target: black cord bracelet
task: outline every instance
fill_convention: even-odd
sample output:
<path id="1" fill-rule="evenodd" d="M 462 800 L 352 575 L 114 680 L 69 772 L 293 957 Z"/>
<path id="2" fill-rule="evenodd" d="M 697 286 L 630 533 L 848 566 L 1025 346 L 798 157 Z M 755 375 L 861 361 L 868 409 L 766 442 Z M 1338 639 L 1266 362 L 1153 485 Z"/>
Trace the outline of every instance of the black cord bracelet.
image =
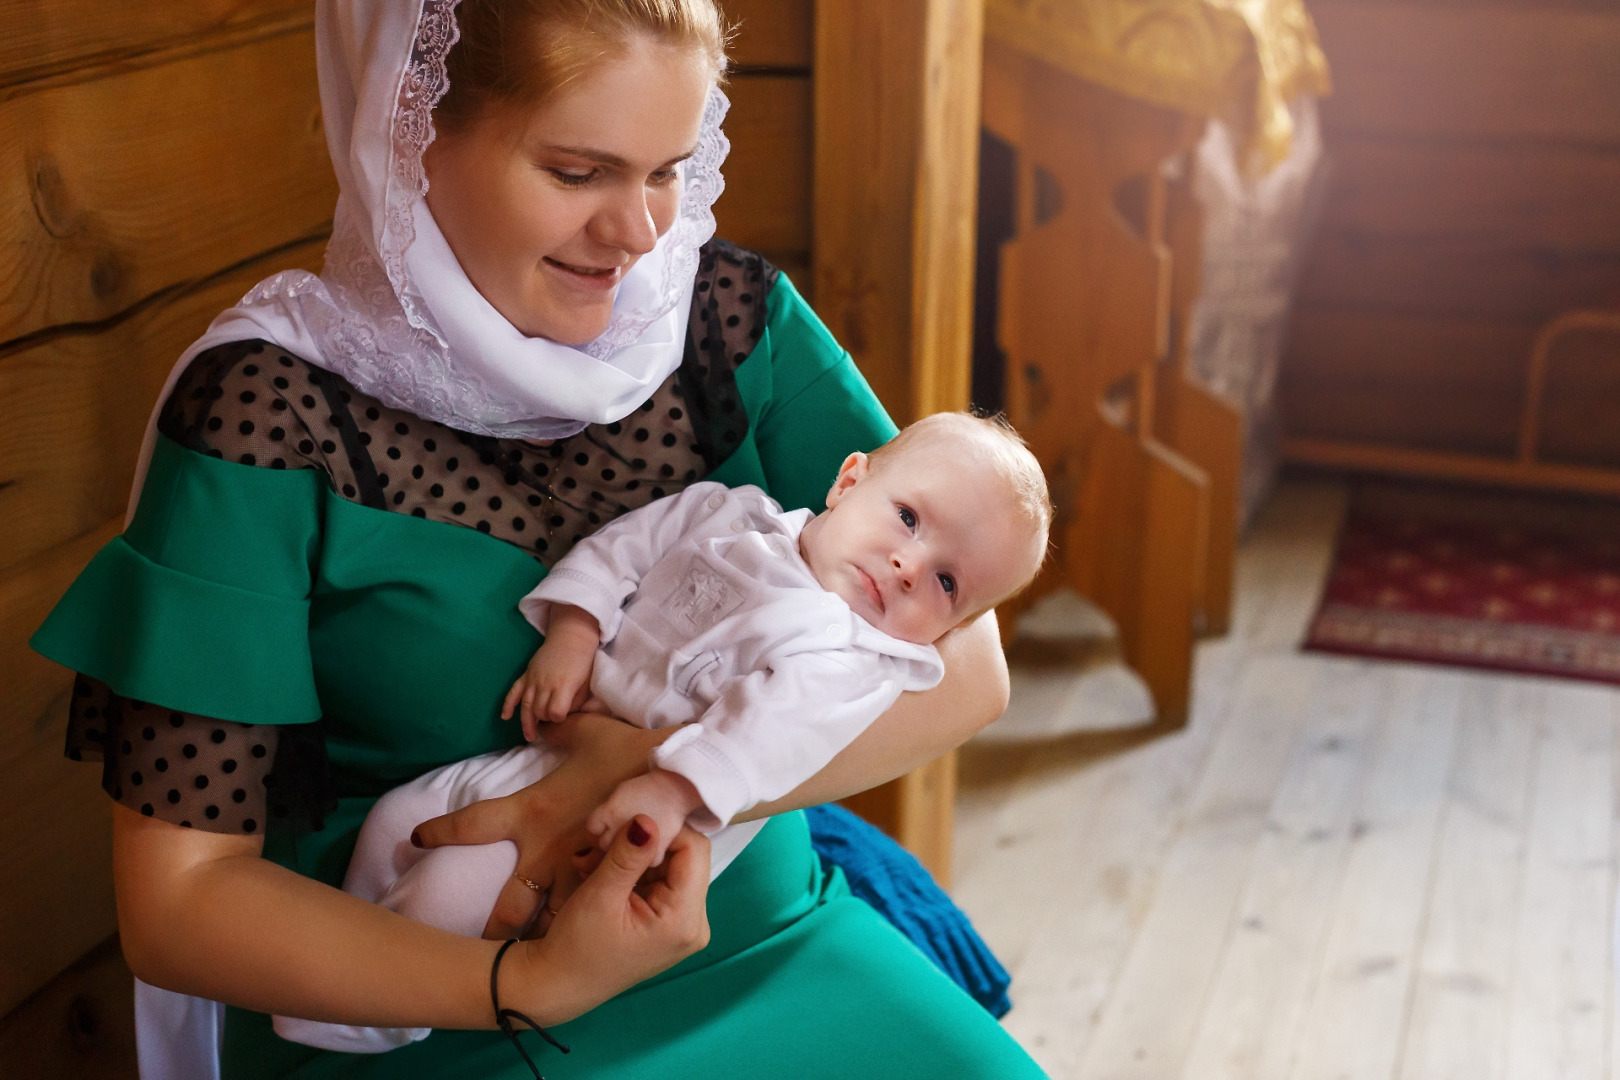
<path id="1" fill-rule="evenodd" d="M 547 1042 L 566 1055 L 571 1049 L 557 1040 L 540 1025 L 519 1011 L 500 1007 L 498 995 L 498 974 L 501 962 L 508 950 L 517 943 L 519 939 L 509 939 L 502 944 L 495 955 L 491 970 L 490 981 L 491 999 L 499 1029 L 508 1037 L 537 1080 L 545 1080 L 519 1040 L 514 1020 L 520 1021 L 538 1033 Z"/>

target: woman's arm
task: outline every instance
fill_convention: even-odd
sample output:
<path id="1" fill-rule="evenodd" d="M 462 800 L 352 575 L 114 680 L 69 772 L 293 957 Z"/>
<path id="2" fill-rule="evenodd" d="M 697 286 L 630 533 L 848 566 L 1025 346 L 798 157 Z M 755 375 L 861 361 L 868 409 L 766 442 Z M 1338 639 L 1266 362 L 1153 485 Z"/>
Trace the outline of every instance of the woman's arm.
<path id="1" fill-rule="evenodd" d="M 488 980 L 497 944 L 427 927 L 260 859 L 261 840 L 180 828 L 114 804 L 114 868 L 122 946 L 134 973 L 155 985 L 264 1011 L 334 1022 L 373 1026 L 494 1027 Z M 567 1021 L 706 945 L 707 840 L 687 829 L 671 846 L 671 858 L 662 881 L 636 890 L 655 845 L 630 843 L 628 828 L 553 924 L 548 937 L 513 948 L 501 966 L 502 1006 L 519 1009 L 545 1025 Z"/>

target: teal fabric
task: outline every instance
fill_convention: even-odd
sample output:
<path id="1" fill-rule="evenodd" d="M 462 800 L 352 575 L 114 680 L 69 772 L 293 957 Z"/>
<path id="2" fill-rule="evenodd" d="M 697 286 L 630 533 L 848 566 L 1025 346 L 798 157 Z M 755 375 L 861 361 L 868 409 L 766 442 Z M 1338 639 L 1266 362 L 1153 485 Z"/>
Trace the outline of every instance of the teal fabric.
<path id="1" fill-rule="evenodd" d="M 522 1039 L 548 1080 L 709 1080 L 713 1078 L 855 1080 L 950 1077 L 962 1080 L 1023 1080 L 1043 1075 L 994 1020 L 865 903 L 851 895 L 840 871 L 825 872 L 811 850 L 803 813 L 777 817 L 712 887 L 708 906 L 715 937 L 707 949 L 582 1017 L 550 1030 L 573 1051 L 564 1056 L 529 1033 Z M 232 1011 L 224 1049 L 232 1080 L 429 1077 L 497 1077 L 518 1080 L 529 1075 L 509 1044 L 480 1032 L 436 1031 L 423 1042 L 382 1055 L 336 1055 L 282 1042 L 271 1034 L 267 1017 Z"/>
<path id="2" fill-rule="evenodd" d="M 737 371 L 737 381 L 751 424 L 743 445 L 709 477 L 732 486 L 754 484 L 762 487 L 787 509 L 810 508 L 820 511 L 842 461 L 851 451 L 869 451 L 890 440 L 898 431 L 847 352 L 841 348 L 784 274 L 769 296 L 766 330 L 754 351 Z"/>
<path id="3" fill-rule="evenodd" d="M 308 723 L 322 715 L 309 649 L 310 595 L 325 483 L 315 472 L 253 469 L 188 452 L 166 438 L 158 440 L 137 515 L 127 530 L 97 554 L 30 641 L 33 649 L 74 670 L 99 679 L 123 696 L 201 715 L 246 723 Z"/>
<path id="4" fill-rule="evenodd" d="M 320 830 L 298 832 L 272 818 L 265 839 L 265 857 L 332 885 L 340 883 L 360 824 L 376 797 L 401 781 L 443 764 L 518 743 L 518 725 L 497 720 L 499 700 L 540 639 L 516 612 L 516 601 L 544 576 L 543 566 L 517 548 L 471 529 L 366 507 L 340 498 L 313 472 L 282 472 L 215 460 L 160 439 L 159 463 L 131 530 L 99 556 L 35 639 L 39 650 L 134 697 L 202 714 L 261 722 L 296 723 L 320 717 L 339 804 Z M 576 1053 L 540 1052 L 548 1077 L 840 1076 L 1021 1077 L 1039 1072 L 998 1026 L 815 858 L 801 814 L 776 819 L 710 890 L 714 940 L 705 951 L 560 1029 Z M 880 445 L 895 429 L 850 361 L 784 278 L 771 293 L 767 333 L 737 373 L 751 427 L 739 450 L 711 476 L 731 483 L 763 483 L 789 506 L 820 505 L 844 454 Z M 223 1058 L 224 1077 L 524 1077 L 527 1067 L 495 1032 L 440 1032 L 412 1047 L 373 1057 L 348 1057 L 281 1042 L 262 1015 L 230 1009 Z"/>

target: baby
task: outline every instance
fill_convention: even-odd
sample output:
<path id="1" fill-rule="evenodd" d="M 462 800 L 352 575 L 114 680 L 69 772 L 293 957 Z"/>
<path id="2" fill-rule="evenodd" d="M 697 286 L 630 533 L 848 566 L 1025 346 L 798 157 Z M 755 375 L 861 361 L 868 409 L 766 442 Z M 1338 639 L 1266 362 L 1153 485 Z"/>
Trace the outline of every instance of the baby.
<path id="1" fill-rule="evenodd" d="M 817 772 L 908 690 L 931 689 L 944 673 L 933 642 L 1017 592 L 1032 579 L 1044 556 L 1052 511 L 1040 466 L 1016 434 L 999 423 L 962 414 L 939 414 L 915 423 L 873 454 L 850 454 L 828 493 L 825 512 L 784 511 L 757 488 L 698 483 L 618 519 L 578 544 L 519 605 L 545 640 L 505 699 L 503 718 L 519 711 L 525 736 L 588 705 L 651 729 L 684 725 L 654 752 L 651 771 L 622 783 L 587 819 L 587 830 L 604 846 L 638 814 L 656 822 L 657 859 L 685 822 L 712 836 L 711 879 L 736 856 L 764 823 L 726 827 L 736 814 L 787 794 Z M 523 788 L 556 766 L 556 753 L 537 744 L 475 758 L 434 771 L 382 797 L 362 828 L 344 890 L 442 928 L 477 937 L 517 861 L 512 843 L 419 850 L 408 839 L 422 820 Z M 376 1052 L 425 1036 L 429 1030 L 356 1028 L 276 1017 L 276 1030 L 285 1038 L 337 1050 Z"/>

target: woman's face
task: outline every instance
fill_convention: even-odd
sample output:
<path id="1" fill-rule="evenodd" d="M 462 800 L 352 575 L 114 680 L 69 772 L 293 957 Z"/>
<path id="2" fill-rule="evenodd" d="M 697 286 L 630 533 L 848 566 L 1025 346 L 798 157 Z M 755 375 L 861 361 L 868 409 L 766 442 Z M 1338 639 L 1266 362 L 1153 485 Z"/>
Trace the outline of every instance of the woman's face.
<path id="1" fill-rule="evenodd" d="M 536 107 L 498 110 L 462 131 L 439 136 L 424 154 L 429 208 L 466 274 L 484 297 L 522 333 L 572 345 L 587 343 L 605 331 L 621 279 L 675 221 L 680 194 L 675 165 L 694 151 L 713 74 L 701 52 L 642 37 L 630 40 L 621 55 L 604 62 Z"/>

